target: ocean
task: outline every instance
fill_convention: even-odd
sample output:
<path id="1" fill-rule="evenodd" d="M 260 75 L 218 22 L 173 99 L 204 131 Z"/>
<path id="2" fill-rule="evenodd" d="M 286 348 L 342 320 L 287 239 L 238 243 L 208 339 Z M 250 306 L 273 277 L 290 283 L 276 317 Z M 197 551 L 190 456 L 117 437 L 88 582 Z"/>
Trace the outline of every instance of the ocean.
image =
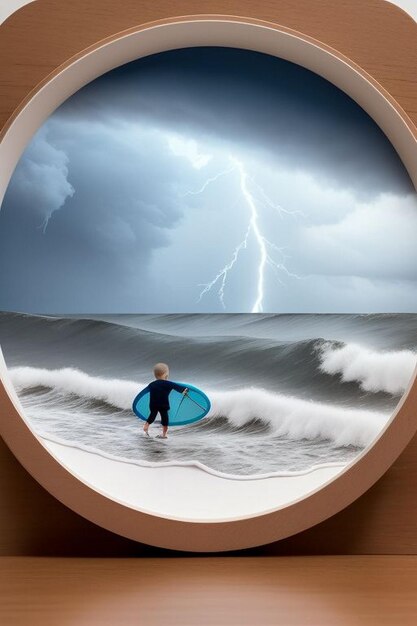
<path id="1" fill-rule="evenodd" d="M 249 477 L 304 470 L 328 463 L 349 463 L 374 441 L 389 420 L 413 376 L 417 362 L 417 315 L 411 314 L 293 314 L 190 314 L 49 316 L 2 312 L 0 316 L 0 343 L 10 376 L 27 418 L 38 435 L 136 463 L 168 464 L 197 462 L 207 468 L 230 476 Z M 168 441 L 146 440 L 142 433 L 143 423 L 132 413 L 131 406 L 135 395 L 153 379 L 152 366 L 161 361 L 170 365 L 170 379 L 199 386 L 211 398 L 212 408 L 207 417 L 194 424 L 170 429 Z M 158 426 L 152 425 L 151 432 L 157 432 Z"/>

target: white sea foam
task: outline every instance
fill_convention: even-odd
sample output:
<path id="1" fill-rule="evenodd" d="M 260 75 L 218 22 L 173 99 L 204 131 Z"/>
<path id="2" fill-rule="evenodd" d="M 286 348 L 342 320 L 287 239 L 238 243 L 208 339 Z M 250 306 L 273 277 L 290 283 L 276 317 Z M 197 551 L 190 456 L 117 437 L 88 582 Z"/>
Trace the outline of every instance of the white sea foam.
<path id="1" fill-rule="evenodd" d="M 160 468 L 163 467 L 195 467 L 215 476 L 222 478 L 242 481 L 257 480 L 278 477 L 289 477 L 293 478 L 308 475 L 321 470 L 332 468 L 343 468 L 348 464 L 345 462 L 330 462 L 313 465 L 307 469 L 297 471 L 293 470 L 271 472 L 251 475 L 242 475 L 223 472 L 214 469 L 197 460 L 179 461 L 180 460 L 151 462 L 146 460 L 130 459 L 107 453 L 101 450 L 76 442 L 66 440 L 48 433 L 39 432 L 40 437 L 45 441 L 57 444 L 66 448 L 73 448 L 92 455 L 102 457 L 120 463 L 142 467 Z"/>
<path id="2" fill-rule="evenodd" d="M 371 392 L 383 391 L 395 395 L 401 395 L 407 389 L 417 365 L 417 353 L 410 350 L 392 351 L 375 351 L 351 342 L 339 348 L 329 343 L 321 347 L 321 361 L 320 369 L 330 375 L 340 374 L 343 382 L 359 382 L 362 389 Z"/>
<path id="3" fill-rule="evenodd" d="M 231 424 L 238 427 L 256 418 L 268 423 L 274 434 L 297 440 L 304 439 L 329 439 L 336 445 L 340 446 L 353 445 L 363 447 L 369 444 L 378 434 L 389 419 L 389 415 L 372 411 L 351 409 L 313 401 L 308 401 L 289 396 L 274 394 L 258 388 L 246 388 L 241 390 L 212 394 L 212 414 L 226 416 Z"/>
<path id="4" fill-rule="evenodd" d="M 71 368 L 65 368 L 52 370 L 24 366 L 11 368 L 9 370 L 13 384 L 17 393 L 35 387 L 47 387 L 58 393 L 66 395 L 74 394 L 81 398 L 102 401 L 113 406 L 118 409 L 127 410 L 131 408 L 133 400 L 141 386 L 146 386 L 137 382 L 118 379 L 109 379 L 91 376 L 77 369 Z"/>
<path id="5" fill-rule="evenodd" d="M 386 423 L 391 415 L 371 411 L 359 410 L 305 400 L 266 391 L 259 388 L 247 388 L 239 390 L 218 392 L 207 391 L 212 403 L 212 408 L 207 418 L 225 416 L 233 427 L 243 427 L 256 418 L 269 425 L 273 434 L 297 440 L 304 439 L 328 439 L 338 446 L 353 445 L 363 447 L 372 442 Z M 12 381 L 18 393 L 39 386 L 46 387 L 63 396 L 76 396 L 83 399 L 95 401 L 102 401 L 118 409 L 127 410 L 131 409 L 133 399 L 142 385 L 138 382 L 104 378 L 91 376 L 79 370 L 68 368 L 55 370 L 27 367 L 16 367 L 9 370 Z"/>

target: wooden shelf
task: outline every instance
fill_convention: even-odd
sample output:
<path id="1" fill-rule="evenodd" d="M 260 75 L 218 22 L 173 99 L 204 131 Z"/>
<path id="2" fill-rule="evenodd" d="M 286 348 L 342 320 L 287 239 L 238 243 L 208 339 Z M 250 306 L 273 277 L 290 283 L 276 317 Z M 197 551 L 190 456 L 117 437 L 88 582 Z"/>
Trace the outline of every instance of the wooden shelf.
<path id="1" fill-rule="evenodd" d="M 417 556 L 334 556 L 328 557 L 235 558 L 221 557 L 170 559 L 96 559 L 4 557 L 0 559 L 0 622 L 8 626 L 73 625 L 145 624 L 149 626 L 165 625 L 174 626 L 270 625 L 279 626 L 355 626 L 374 623 L 380 626 L 415 626 L 417 610 Z"/>

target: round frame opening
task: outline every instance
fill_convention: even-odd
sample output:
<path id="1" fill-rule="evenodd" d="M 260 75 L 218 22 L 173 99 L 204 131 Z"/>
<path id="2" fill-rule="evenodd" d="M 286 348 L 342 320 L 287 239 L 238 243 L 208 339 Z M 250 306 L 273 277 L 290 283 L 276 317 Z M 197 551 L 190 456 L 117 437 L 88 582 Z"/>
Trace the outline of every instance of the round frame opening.
<path id="1" fill-rule="evenodd" d="M 0 365 L 1 380 L 0 401 L 3 417 L 2 435 L 8 445 L 23 465 L 49 492 L 78 513 L 101 526 L 132 539 L 166 548 L 196 551 L 213 551 L 238 549 L 269 543 L 304 530 L 333 515 L 362 495 L 390 466 L 415 434 L 417 425 L 413 415 L 417 402 L 416 372 L 391 419 L 374 443 L 338 475 L 303 497 L 292 501 L 288 505 L 267 508 L 252 516 L 239 516 L 207 521 L 162 517 L 149 510 L 139 511 L 109 497 L 102 491 L 88 484 L 55 457 L 33 431 L 25 419 L 3 361 Z M 408 117 L 391 96 L 360 68 L 335 50 L 300 33 L 273 24 L 240 18 L 198 16 L 175 20 L 165 20 L 118 33 L 73 57 L 61 66 L 32 92 L 11 118 L 1 134 L 0 157 L 3 166 L 0 175 L 0 195 L 2 199 L 15 166 L 32 135 L 55 108 L 84 85 L 111 69 L 138 58 L 172 49 L 205 45 L 242 48 L 262 52 L 294 62 L 322 76 L 347 93 L 378 123 L 396 149 L 416 187 L 417 177 L 417 131 Z"/>

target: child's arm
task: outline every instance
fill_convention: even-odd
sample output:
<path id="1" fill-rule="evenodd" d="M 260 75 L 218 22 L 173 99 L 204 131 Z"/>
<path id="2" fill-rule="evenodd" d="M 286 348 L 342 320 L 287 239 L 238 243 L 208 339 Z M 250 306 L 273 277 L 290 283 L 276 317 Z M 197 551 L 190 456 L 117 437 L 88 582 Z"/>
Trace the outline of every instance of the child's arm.
<path id="1" fill-rule="evenodd" d="M 181 393 L 185 395 L 188 391 L 188 388 L 182 385 L 176 384 L 178 383 L 171 382 L 172 388 Z"/>

